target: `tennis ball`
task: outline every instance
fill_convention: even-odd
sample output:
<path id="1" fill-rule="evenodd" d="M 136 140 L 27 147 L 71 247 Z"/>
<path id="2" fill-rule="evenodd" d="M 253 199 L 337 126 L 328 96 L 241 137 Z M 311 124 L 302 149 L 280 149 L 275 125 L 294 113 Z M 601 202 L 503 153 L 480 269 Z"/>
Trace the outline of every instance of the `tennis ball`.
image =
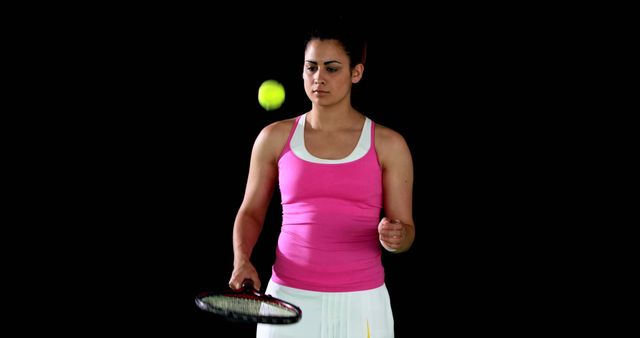
<path id="1" fill-rule="evenodd" d="M 285 99 L 285 90 L 282 84 L 275 80 L 266 80 L 260 85 L 258 93 L 258 100 L 260 104 L 265 110 L 269 111 L 277 109 L 282 105 Z"/>

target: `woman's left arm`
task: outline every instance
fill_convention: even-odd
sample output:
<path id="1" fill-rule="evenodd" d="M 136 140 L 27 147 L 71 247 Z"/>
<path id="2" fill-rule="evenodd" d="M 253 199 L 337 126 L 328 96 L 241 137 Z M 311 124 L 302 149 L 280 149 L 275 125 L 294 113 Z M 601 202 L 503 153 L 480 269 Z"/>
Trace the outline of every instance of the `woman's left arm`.
<path id="1" fill-rule="evenodd" d="M 382 169 L 383 197 L 383 206 L 385 217 L 379 222 L 378 229 L 380 242 L 386 250 L 397 253 L 407 251 L 411 246 L 415 238 L 415 228 L 412 211 L 413 185 L 413 163 L 410 150 L 404 138 L 398 133 L 388 128 L 382 127 L 376 129 L 376 148 Z"/>

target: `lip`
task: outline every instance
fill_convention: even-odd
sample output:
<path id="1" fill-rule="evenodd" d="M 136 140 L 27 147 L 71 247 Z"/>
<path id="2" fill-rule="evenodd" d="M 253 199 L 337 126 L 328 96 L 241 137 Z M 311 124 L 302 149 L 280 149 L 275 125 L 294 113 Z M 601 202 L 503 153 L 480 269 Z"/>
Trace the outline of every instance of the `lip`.
<path id="1" fill-rule="evenodd" d="M 329 91 L 319 90 L 313 90 L 313 93 L 319 96 L 323 96 L 329 94 Z"/>

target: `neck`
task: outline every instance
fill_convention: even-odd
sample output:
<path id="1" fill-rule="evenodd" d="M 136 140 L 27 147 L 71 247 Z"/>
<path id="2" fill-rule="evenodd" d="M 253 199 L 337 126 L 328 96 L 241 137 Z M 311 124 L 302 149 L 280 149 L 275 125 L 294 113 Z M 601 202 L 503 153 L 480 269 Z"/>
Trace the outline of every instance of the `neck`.
<path id="1" fill-rule="evenodd" d="M 306 124 L 313 129 L 330 130 L 341 129 L 346 127 L 348 128 L 355 125 L 361 125 L 364 119 L 363 115 L 352 107 L 348 105 L 348 107 L 340 109 L 336 107 L 315 107 L 307 113 L 306 120 Z"/>

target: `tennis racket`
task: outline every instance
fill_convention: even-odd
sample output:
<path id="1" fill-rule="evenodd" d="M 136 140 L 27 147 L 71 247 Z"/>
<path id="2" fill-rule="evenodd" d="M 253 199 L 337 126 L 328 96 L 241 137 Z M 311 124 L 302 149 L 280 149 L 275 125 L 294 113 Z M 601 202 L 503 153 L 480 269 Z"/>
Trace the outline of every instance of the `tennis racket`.
<path id="1" fill-rule="evenodd" d="M 242 289 L 236 290 L 231 290 L 220 292 L 205 292 L 197 295 L 195 301 L 197 306 L 201 309 L 222 316 L 231 321 L 250 323 L 285 324 L 290 324 L 298 322 L 301 319 L 302 313 L 301 309 L 295 305 L 285 301 L 260 292 L 253 287 L 253 283 L 250 279 L 246 279 L 243 283 Z"/>

